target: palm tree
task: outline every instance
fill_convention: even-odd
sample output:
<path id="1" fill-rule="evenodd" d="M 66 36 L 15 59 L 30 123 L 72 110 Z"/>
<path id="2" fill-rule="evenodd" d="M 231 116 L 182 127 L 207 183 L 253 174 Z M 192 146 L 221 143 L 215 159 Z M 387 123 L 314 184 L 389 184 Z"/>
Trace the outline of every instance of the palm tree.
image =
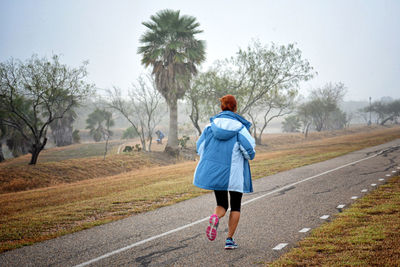
<path id="1" fill-rule="evenodd" d="M 178 147 L 177 106 L 178 99 L 183 97 L 191 79 L 197 72 L 197 66 L 205 60 L 205 41 L 195 39 L 195 35 L 203 31 L 197 28 L 200 26 L 195 17 L 184 15 L 180 17 L 180 11 L 166 9 L 160 11 L 155 15 L 151 16 L 151 21 L 141 23 L 148 29 L 141 37 L 140 42 L 144 45 L 138 48 L 138 53 L 142 55 L 142 63 L 145 67 L 152 66 L 152 73 L 155 77 L 156 89 L 163 95 L 169 107 L 170 113 L 169 132 L 166 150 L 175 153 Z"/>
<path id="2" fill-rule="evenodd" d="M 92 138 L 97 142 L 101 141 L 103 139 L 108 141 L 109 137 L 113 135 L 113 133 L 108 129 L 113 126 L 114 126 L 114 122 L 112 118 L 112 113 L 107 111 L 103 109 L 103 110 L 96 108 L 96 110 L 89 114 L 87 119 L 86 121 L 87 125 L 86 129 L 90 129 L 90 135 L 94 137 Z M 105 125 L 102 124 L 104 123 Z"/>
<path id="3" fill-rule="evenodd" d="M 55 143 L 58 147 L 70 145 L 73 143 L 73 124 L 77 116 L 76 112 L 72 109 L 71 109 L 64 113 L 64 114 L 61 119 L 54 120 L 53 122 L 49 124 L 53 138 Z"/>

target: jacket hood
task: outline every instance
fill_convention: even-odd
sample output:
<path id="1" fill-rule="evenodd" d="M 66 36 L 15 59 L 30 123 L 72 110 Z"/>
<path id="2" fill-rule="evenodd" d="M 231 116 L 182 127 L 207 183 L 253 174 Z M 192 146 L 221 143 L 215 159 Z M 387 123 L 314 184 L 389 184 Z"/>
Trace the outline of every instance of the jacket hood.
<path id="1" fill-rule="evenodd" d="M 227 140 L 231 138 L 235 135 L 244 127 L 245 127 L 249 130 L 252 124 L 241 116 L 233 112 L 229 111 L 224 111 L 210 118 L 211 125 L 211 129 L 215 138 L 222 140 Z"/>

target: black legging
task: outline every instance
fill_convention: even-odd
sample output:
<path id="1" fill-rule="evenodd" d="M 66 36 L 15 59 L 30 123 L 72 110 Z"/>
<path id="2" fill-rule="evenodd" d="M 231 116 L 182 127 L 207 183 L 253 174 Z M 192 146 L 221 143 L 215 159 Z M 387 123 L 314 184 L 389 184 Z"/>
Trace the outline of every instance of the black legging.
<path id="1" fill-rule="evenodd" d="M 243 193 L 233 191 L 229 191 L 230 199 L 231 211 L 236 211 L 240 212 L 241 206 L 241 201 Z M 214 190 L 215 195 L 217 204 L 217 206 L 222 206 L 227 211 L 229 206 L 228 201 L 228 191 L 224 191 Z"/>

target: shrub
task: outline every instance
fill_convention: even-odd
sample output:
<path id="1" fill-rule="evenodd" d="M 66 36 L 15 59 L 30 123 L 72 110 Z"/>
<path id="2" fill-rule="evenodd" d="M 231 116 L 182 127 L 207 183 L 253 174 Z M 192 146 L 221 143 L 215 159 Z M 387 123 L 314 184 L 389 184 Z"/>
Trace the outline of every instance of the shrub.
<path id="1" fill-rule="evenodd" d="M 178 139 L 178 143 L 179 145 L 182 149 L 185 148 L 186 148 L 187 141 L 191 139 L 187 136 L 185 134 L 183 137 Z"/>

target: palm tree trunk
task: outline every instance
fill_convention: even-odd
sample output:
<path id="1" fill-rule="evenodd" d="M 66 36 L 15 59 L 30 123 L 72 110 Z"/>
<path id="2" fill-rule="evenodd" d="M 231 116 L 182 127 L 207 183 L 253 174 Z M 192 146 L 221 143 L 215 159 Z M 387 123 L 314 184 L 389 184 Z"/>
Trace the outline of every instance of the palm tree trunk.
<path id="1" fill-rule="evenodd" d="M 176 98 L 169 101 L 168 100 L 169 106 L 170 115 L 169 128 L 168 141 L 166 146 L 165 151 L 174 154 L 177 152 L 178 148 L 178 125 L 177 118 L 178 120 L 177 107 L 177 100 Z"/>

